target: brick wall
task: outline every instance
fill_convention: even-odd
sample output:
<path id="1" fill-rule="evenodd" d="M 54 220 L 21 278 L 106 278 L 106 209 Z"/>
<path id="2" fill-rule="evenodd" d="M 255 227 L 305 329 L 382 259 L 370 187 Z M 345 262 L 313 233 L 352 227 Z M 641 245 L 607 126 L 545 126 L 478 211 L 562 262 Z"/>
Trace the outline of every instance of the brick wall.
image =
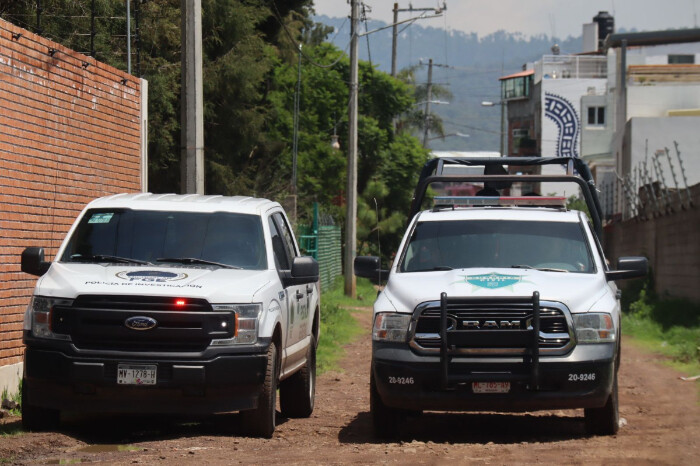
<path id="1" fill-rule="evenodd" d="M 686 298 L 700 303 L 700 184 L 691 187 L 693 207 L 645 220 L 634 219 L 608 226 L 605 230 L 605 243 L 606 255 L 612 262 L 621 256 L 644 255 L 648 258 L 653 271 L 656 291 L 661 294 L 667 294 L 673 297 Z"/>
<path id="2" fill-rule="evenodd" d="M 26 246 L 42 246 L 51 260 L 75 217 L 88 201 L 96 197 L 119 192 L 138 192 L 142 190 L 142 145 L 145 138 L 142 121 L 142 94 L 143 81 L 0 19 L 0 368 L 21 362 L 23 349 L 21 335 L 23 314 L 37 278 L 20 272 L 20 253 Z"/>

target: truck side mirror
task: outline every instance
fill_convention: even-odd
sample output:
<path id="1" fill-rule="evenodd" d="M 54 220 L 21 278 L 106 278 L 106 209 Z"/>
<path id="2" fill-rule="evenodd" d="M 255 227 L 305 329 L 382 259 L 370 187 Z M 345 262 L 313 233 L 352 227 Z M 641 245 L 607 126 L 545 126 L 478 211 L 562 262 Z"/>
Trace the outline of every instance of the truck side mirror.
<path id="1" fill-rule="evenodd" d="M 609 271 L 605 272 L 606 280 L 611 281 L 623 279 L 642 277 L 646 275 L 648 270 L 648 261 L 646 257 L 641 257 L 634 256 L 630 257 L 622 257 L 617 260 L 617 270 Z"/>
<path id="2" fill-rule="evenodd" d="M 51 263 L 44 260 L 45 256 L 43 247 L 28 247 L 22 252 L 21 259 L 21 270 L 26 273 L 37 276 L 41 276 L 47 272 L 51 264 Z"/>
<path id="3" fill-rule="evenodd" d="M 310 283 L 316 283 L 319 279 L 319 266 L 317 261 L 313 257 L 307 256 L 300 256 L 293 259 L 291 270 L 287 275 L 282 277 L 284 287 L 299 285 Z"/>
<path id="4" fill-rule="evenodd" d="M 389 270 L 385 270 L 381 269 L 381 261 L 379 257 L 373 256 L 357 256 L 354 261 L 354 274 L 359 277 L 368 278 L 372 283 L 377 284 L 386 280 L 389 274 Z"/>

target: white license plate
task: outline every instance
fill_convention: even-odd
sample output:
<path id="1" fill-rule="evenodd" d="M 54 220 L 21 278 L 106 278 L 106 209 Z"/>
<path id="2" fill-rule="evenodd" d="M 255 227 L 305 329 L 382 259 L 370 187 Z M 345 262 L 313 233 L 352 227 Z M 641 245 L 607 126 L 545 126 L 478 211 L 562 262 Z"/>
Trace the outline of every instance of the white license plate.
<path id="1" fill-rule="evenodd" d="M 510 390 L 510 382 L 472 382 L 472 388 L 474 393 L 508 393 Z"/>
<path id="2" fill-rule="evenodd" d="M 117 383 L 119 384 L 132 385 L 155 385 L 157 378 L 157 365 L 136 365 L 118 364 Z"/>

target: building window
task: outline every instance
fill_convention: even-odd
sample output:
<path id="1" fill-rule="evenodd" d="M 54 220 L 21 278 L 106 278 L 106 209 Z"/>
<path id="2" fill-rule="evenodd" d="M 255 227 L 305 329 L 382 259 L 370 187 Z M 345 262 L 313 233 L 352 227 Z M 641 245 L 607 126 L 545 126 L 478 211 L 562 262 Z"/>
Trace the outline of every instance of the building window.
<path id="1" fill-rule="evenodd" d="M 588 107 L 588 113 L 587 124 L 591 126 L 605 126 L 605 106 L 596 107 L 592 107 Z"/>
<path id="2" fill-rule="evenodd" d="M 530 89 L 532 77 L 531 75 L 527 76 L 502 80 L 502 99 L 512 99 L 528 97 L 530 94 Z"/>
<path id="3" fill-rule="evenodd" d="M 668 54 L 668 64 L 695 64 L 695 55 L 689 54 Z"/>

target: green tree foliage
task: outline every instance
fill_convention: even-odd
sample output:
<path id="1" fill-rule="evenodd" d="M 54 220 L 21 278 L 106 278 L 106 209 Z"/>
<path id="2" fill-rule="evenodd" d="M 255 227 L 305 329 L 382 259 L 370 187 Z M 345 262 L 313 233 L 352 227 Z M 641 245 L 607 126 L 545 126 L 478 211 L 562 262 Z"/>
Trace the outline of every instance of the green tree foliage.
<path id="1" fill-rule="evenodd" d="M 319 202 L 324 211 L 333 215 L 338 223 L 343 223 L 345 214 L 349 60 L 346 54 L 325 40 L 331 29 L 310 21 L 311 0 L 202 0 L 206 192 L 233 195 L 254 195 L 283 201 L 291 191 L 294 106 L 298 75 L 299 44 L 302 44 L 297 171 L 299 218 L 309 219 L 313 202 Z M 395 120 L 411 111 L 421 91 L 411 82 L 394 78 L 363 61 L 359 65 L 358 178 L 358 242 L 362 253 L 378 253 L 377 229 L 382 242 L 382 251 L 387 258 L 396 247 L 405 224 L 413 186 L 427 155 L 415 138 L 395 131 Z M 149 81 L 149 189 L 154 192 L 180 192 L 180 61 L 181 23 L 180 0 L 132 0 L 132 72 Z M 42 34 L 83 53 L 90 53 L 90 21 L 92 0 L 42 0 Z M 96 9 L 95 58 L 126 70 L 125 0 L 95 0 Z M 1 17 L 33 31 L 36 14 L 36 0 L 0 0 Z M 339 135 L 341 150 L 331 148 L 331 135 Z"/>
<path id="2" fill-rule="evenodd" d="M 406 216 L 419 171 L 427 159 L 427 153 L 413 136 L 395 134 L 393 120 L 412 106 L 414 90 L 411 86 L 373 68 L 369 63 L 361 62 L 359 67 L 358 126 L 358 254 L 379 254 L 378 239 L 382 245 L 381 252 L 387 259 L 397 247 L 406 224 Z M 323 43 L 317 46 L 305 45 L 303 49 L 306 59 L 302 60 L 298 157 L 298 203 L 301 209 L 300 216 L 309 218 L 311 202 L 318 202 L 339 221 L 345 219 L 346 168 L 349 62 L 342 52 L 330 44 Z M 269 96 L 274 105 L 274 119 L 269 134 L 272 139 L 289 141 L 293 131 L 293 103 L 298 71 L 296 64 L 287 64 L 277 68 L 273 79 L 274 89 Z M 280 172 L 291 174 L 292 144 L 286 143 L 280 154 Z M 340 138 L 341 151 L 331 149 L 330 143 L 334 130 Z"/>

